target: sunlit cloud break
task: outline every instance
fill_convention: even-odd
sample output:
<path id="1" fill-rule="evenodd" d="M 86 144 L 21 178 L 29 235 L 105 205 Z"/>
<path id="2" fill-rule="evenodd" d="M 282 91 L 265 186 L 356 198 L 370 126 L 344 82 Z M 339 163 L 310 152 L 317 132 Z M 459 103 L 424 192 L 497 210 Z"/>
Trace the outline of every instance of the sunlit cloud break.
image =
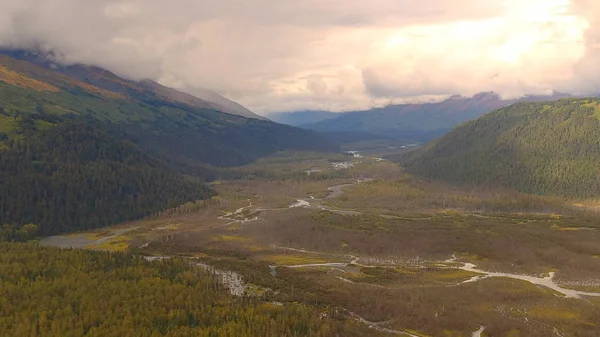
<path id="1" fill-rule="evenodd" d="M 291 1 L 269 0 L 243 1 L 175 0 L 167 2 L 160 0 L 0 0 L 0 42 L 2 46 L 25 47 L 40 45 L 62 52 L 64 62 L 79 62 L 95 64 L 132 79 L 150 78 L 194 94 L 194 88 L 211 88 L 259 113 L 308 109 L 349 110 L 426 98 L 440 98 L 455 94 L 470 95 L 484 91 L 495 91 L 506 97 L 548 93 L 555 90 L 577 94 L 592 94 L 600 92 L 600 21 L 600 2 L 593 0 L 372 0 L 303 0 Z"/>

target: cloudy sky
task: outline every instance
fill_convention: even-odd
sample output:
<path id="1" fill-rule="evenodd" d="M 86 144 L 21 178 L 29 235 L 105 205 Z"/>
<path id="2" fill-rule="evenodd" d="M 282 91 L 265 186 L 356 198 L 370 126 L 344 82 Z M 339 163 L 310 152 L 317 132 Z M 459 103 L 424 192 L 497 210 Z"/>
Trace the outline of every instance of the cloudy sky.
<path id="1" fill-rule="evenodd" d="M 454 94 L 470 95 L 483 91 L 495 91 L 507 96 L 544 93 L 553 90 L 582 94 L 600 93 L 600 0 L 590 0 L 169 0 L 0 0 L 0 45 L 19 47 L 39 45 L 60 51 L 64 56 L 64 62 L 81 62 L 99 65 L 131 79 L 152 78 L 164 84 L 193 93 L 195 87 L 211 88 L 261 114 L 306 109 L 349 110 L 400 102 L 438 98 Z"/>

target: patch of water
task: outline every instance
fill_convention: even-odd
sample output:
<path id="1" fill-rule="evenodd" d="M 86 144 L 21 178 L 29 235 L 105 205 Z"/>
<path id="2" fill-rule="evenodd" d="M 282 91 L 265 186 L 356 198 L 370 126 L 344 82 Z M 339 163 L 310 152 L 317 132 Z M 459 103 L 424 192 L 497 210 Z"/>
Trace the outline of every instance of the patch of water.
<path id="1" fill-rule="evenodd" d="M 355 158 L 364 158 L 364 156 L 357 151 L 347 151 L 346 153 L 350 154 Z"/>
<path id="2" fill-rule="evenodd" d="M 311 206 L 309 202 L 305 200 L 300 199 L 296 199 L 298 200 L 293 204 L 290 205 L 289 208 L 304 208 L 309 207 Z"/>
<path id="3" fill-rule="evenodd" d="M 338 170 L 347 169 L 351 168 L 355 166 L 355 164 L 351 162 L 341 162 L 337 163 L 332 163 L 332 166 L 334 170 Z"/>
<path id="4" fill-rule="evenodd" d="M 159 261 L 167 259 L 171 259 L 170 258 L 169 256 L 143 256 L 143 260 L 144 259 L 151 262 L 154 261 Z"/>
<path id="5" fill-rule="evenodd" d="M 481 337 L 481 335 L 484 331 L 487 328 L 483 326 L 479 326 L 481 327 L 476 331 L 472 332 L 472 337 Z"/>

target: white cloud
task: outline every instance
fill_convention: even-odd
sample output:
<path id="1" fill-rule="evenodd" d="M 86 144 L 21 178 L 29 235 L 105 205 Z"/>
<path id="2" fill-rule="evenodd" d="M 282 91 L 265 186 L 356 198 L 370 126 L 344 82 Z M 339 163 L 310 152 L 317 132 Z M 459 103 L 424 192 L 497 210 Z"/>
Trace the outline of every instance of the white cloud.
<path id="1" fill-rule="evenodd" d="M 576 63 L 574 71 L 574 80 L 569 86 L 575 90 L 581 92 L 586 93 L 591 91 L 596 93 L 600 92 L 600 3 L 596 0 L 574 0 L 574 11 L 582 17 L 586 18 L 589 24 L 589 28 L 586 32 L 584 38 L 586 48 L 584 57 Z"/>
<path id="2" fill-rule="evenodd" d="M 596 0 L 480 0 L 302 0 L 292 1 L 270 0 L 175 0 L 167 2 L 160 0 L 0 0 L 0 45 L 27 46 L 41 42 L 64 53 L 66 61 L 96 64 L 132 78 L 152 78 L 193 93 L 194 87 L 209 87 L 260 113 L 304 109 L 356 109 L 424 97 L 455 94 L 472 94 L 482 91 L 497 91 L 507 96 L 544 92 L 553 89 L 586 93 L 598 90 L 600 69 L 597 61 L 599 38 L 598 5 Z"/>

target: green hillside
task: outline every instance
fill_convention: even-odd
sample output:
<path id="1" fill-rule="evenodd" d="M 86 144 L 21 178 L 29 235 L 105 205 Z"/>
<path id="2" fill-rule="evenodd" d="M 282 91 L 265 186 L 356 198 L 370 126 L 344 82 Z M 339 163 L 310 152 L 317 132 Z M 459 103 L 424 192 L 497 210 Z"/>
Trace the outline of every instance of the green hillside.
<path id="1" fill-rule="evenodd" d="M 555 195 L 577 198 L 600 197 L 600 99 L 565 99 L 557 102 L 527 103 L 516 104 L 493 112 L 473 121 L 468 122 L 458 127 L 445 136 L 433 142 L 426 147 L 404 156 L 401 160 L 411 172 L 438 179 L 469 185 L 498 185 L 514 188 L 520 191 L 538 194 Z"/>
<path id="2" fill-rule="evenodd" d="M 213 194 L 199 179 L 183 176 L 169 169 L 160 161 L 141 151 L 131 143 L 120 140 L 90 126 L 50 117 L 43 118 L 39 115 L 26 115 L 12 119 L 0 114 L 0 121 L 4 121 L 4 125 L 14 124 L 12 137 L 4 141 L 4 147 L 0 152 L 0 169 L 2 176 L 0 183 L 0 223 L 20 224 L 39 223 L 42 236 L 69 231 L 84 230 L 113 224 L 137 218 L 193 200 L 202 199 Z"/>
<path id="3" fill-rule="evenodd" d="M 313 132 L 262 120 L 246 118 L 167 99 L 114 75 L 103 77 L 101 88 L 47 68 L 0 54 L 0 173 L 0 225 L 20 226 L 31 223 L 39 225 L 43 235 L 101 227 L 137 218 L 190 201 L 206 198 L 213 193 L 200 181 L 207 173 L 219 171 L 213 167 L 240 165 L 281 150 L 337 151 L 338 147 Z M 111 91 L 108 81 L 113 81 L 118 91 Z M 97 72 L 98 68 L 81 66 L 81 70 L 92 69 Z M 120 90 L 126 85 L 132 90 Z"/>

